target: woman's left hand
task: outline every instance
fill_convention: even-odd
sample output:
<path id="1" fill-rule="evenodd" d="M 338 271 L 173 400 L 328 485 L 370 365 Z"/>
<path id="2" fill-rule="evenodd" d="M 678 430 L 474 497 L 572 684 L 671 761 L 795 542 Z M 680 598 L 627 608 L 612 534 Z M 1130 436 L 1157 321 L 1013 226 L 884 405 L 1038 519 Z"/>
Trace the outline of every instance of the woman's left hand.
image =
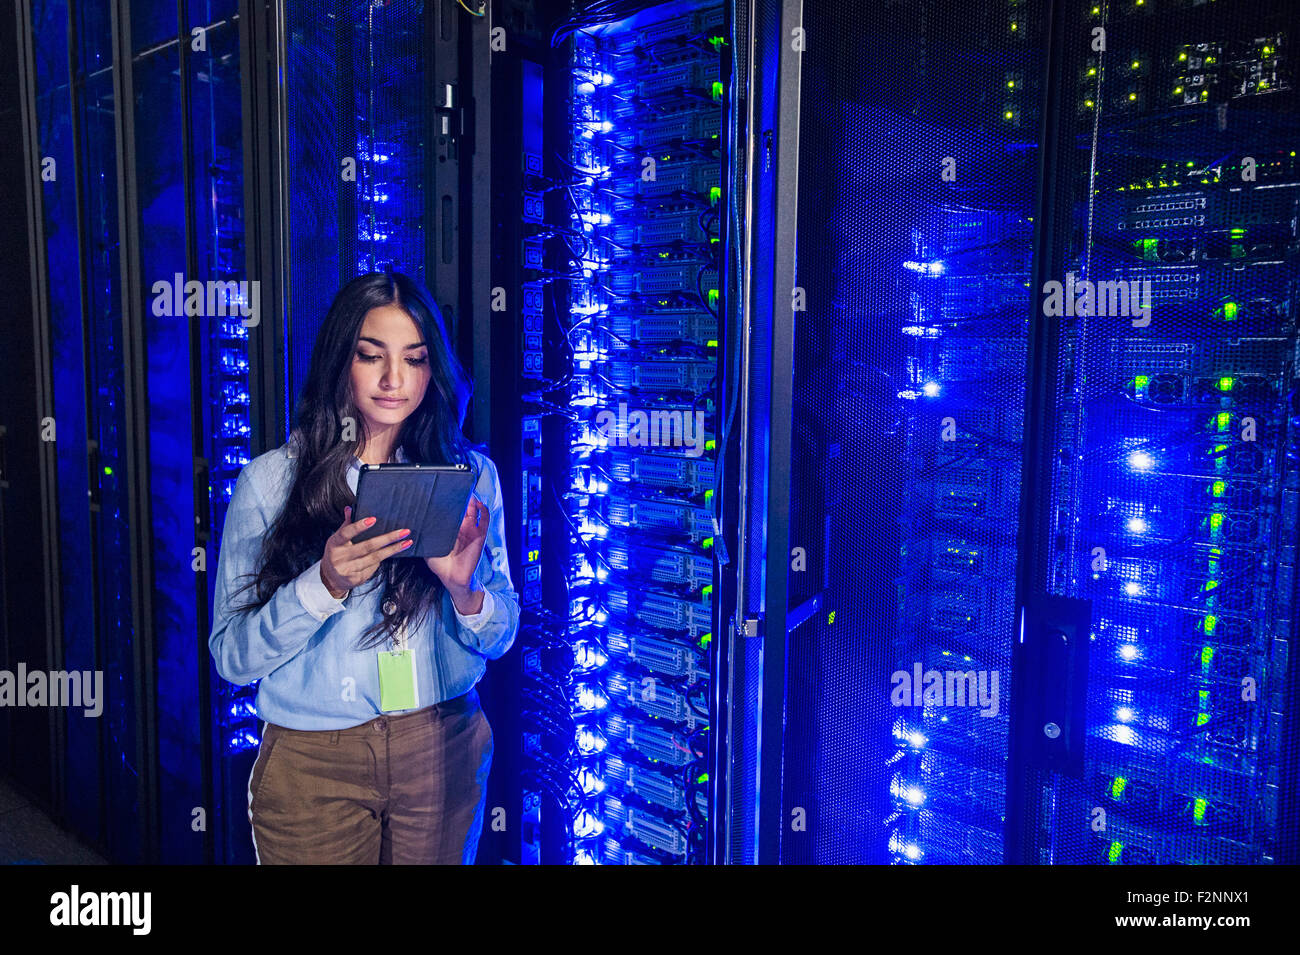
<path id="1" fill-rule="evenodd" d="M 475 575 L 487 535 L 490 509 L 472 494 L 452 549 L 446 556 L 425 558 L 427 566 L 441 581 L 451 595 L 458 612 L 467 615 L 477 613 L 482 607 L 482 592 Z"/>

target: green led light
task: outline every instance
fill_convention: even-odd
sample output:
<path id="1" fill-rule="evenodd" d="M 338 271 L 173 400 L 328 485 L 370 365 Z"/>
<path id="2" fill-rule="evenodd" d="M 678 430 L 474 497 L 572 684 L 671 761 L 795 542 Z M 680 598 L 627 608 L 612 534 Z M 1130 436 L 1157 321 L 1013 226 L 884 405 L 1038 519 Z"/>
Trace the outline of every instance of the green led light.
<path id="1" fill-rule="evenodd" d="M 1210 718 L 1209 713 L 1202 712 L 1198 713 L 1196 726 L 1199 726 L 1209 722 Z"/>
<path id="2" fill-rule="evenodd" d="M 1144 258 L 1149 259 L 1156 259 L 1158 251 L 1158 239 L 1150 238 L 1141 240 L 1142 252 Z"/>
<path id="3" fill-rule="evenodd" d="M 1134 60 L 1131 64 L 1131 69 L 1137 70 L 1140 66 L 1140 61 Z"/>
<path id="4" fill-rule="evenodd" d="M 1220 431 L 1226 431 L 1230 425 L 1231 421 L 1231 413 L 1226 411 L 1216 414 L 1216 419 L 1217 429 Z"/>
<path id="5" fill-rule="evenodd" d="M 697 776 L 696 783 L 701 784 L 708 782 L 709 778 L 708 772 L 705 772 Z"/>
<path id="6" fill-rule="evenodd" d="M 720 294 L 718 289 L 709 289 L 707 294 L 708 302 L 711 306 L 716 306 L 719 300 Z"/>
<path id="7" fill-rule="evenodd" d="M 714 81 L 712 84 L 712 98 L 716 100 L 721 100 L 724 88 L 722 81 Z"/>
<path id="8" fill-rule="evenodd" d="M 1225 392 L 1232 391 L 1235 381 L 1234 377 L 1225 376 L 1218 379 L 1218 389 Z"/>
<path id="9" fill-rule="evenodd" d="M 1141 391 L 1146 389 L 1150 382 L 1150 377 L 1146 375 L 1137 375 L 1134 380 L 1136 390 Z"/>
<path id="10" fill-rule="evenodd" d="M 1004 119 L 1009 121 L 1013 119 L 1015 113 L 1011 110 L 1006 110 L 1004 113 Z"/>
<path id="11" fill-rule="evenodd" d="M 1218 512 L 1210 514 L 1209 522 L 1212 533 L 1216 536 L 1219 532 L 1225 519 L 1225 515 Z"/>
<path id="12" fill-rule="evenodd" d="M 711 451 L 716 449 L 716 439 L 707 439 L 705 446 L 705 451 Z"/>
<path id="13" fill-rule="evenodd" d="M 107 475 L 112 475 L 113 471 L 112 467 L 106 466 L 104 469 L 104 473 Z"/>
<path id="14" fill-rule="evenodd" d="M 713 546 L 714 538 L 709 536 L 702 541 L 702 548 L 708 549 Z"/>
<path id="15" fill-rule="evenodd" d="M 1122 842 L 1115 841 L 1110 844 L 1108 855 L 1109 864 L 1118 864 L 1121 856 L 1124 845 Z"/>
<path id="16" fill-rule="evenodd" d="M 1216 480 L 1211 486 L 1211 492 L 1214 497 L 1219 498 L 1223 497 L 1226 492 L 1226 482 L 1222 480 Z"/>
<path id="17" fill-rule="evenodd" d="M 704 499 L 706 503 L 710 502 L 714 495 L 714 489 L 710 488 L 705 491 Z M 711 545 L 713 538 L 708 538 L 709 545 Z"/>
<path id="18" fill-rule="evenodd" d="M 718 186 L 711 186 L 709 193 L 709 200 L 711 205 L 716 205 L 720 201 L 721 195 L 721 188 Z"/>
<path id="19" fill-rule="evenodd" d="M 1206 811 L 1208 806 L 1208 802 L 1204 797 L 1199 797 L 1194 800 L 1193 809 L 1193 818 L 1197 824 L 1204 824 Z"/>
<path id="20" fill-rule="evenodd" d="M 1208 673 L 1210 669 L 1215 649 L 1211 646 L 1203 646 L 1201 653 L 1201 664 L 1203 671 Z"/>
<path id="21" fill-rule="evenodd" d="M 1206 615 L 1203 621 L 1202 627 L 1203 631 L 1206 635 L 1213 635 L 1217 628 L 1217 615 Z"/>
<path id="22" fill-rule="evenodd" d="M 1237 319 L 1239 306 L 1235 301 L 1224 302 L 1221 309 L 1224 320 L 1231 321 Z"/>
<path id="23" fill-rule="evenodd" d="M 1008 89 L 1015 89 L 1015 80 L 1008 80 L 1006 84 Z"/>
<path id="24" fill-rule="evenodd" d="M 1180 62 L 1182 61 L 1186 61 L 1188 57 L 1186 51 L 1180 53 L 1178 58 Z"/>
<path id="25" fill-rule="evenodd" d="M 706 648 L 712 641 L 712 634 L 711 633 L 704 633 L 699 640 L 699 644 L 702 648 Z"/>
<path id="26" fill-rule="evenodd" d="M 714 339 L 706 341 L 706 347 L 714 348 L 718 347 L 718 340 Z"/>
<path id="27" fill-rule="evenodd" d="M 1230 234 L 1234 237 L 1240 237 L 1245 235 L 1245 228 L 1234 228 L 1230 230 Z"/>
<path id="28" fill-rule="evenodd" d="M 1118 801 L 1123 798 L 1123 794 L 1127 785 L 1127 778 L 1118 776 L 1113 779 L 1111 790 L 1111 796 L 1113 800 Z"/>
<path id="29" fill-rule="evenodd" d="M 702 597 L 710 597 L 714 589 L 712 583 L 703 588 L 701 593 Z"/>

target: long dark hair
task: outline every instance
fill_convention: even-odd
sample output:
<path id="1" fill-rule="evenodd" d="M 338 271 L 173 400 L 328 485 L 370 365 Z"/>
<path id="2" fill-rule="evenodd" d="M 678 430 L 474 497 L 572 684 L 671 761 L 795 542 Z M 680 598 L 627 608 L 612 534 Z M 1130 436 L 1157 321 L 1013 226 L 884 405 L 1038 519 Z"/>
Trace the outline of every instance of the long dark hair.
<path id="1" fill-rule="evenodd" d="M 347 472 L 364 435 L 364 422 L 351 393 L 350 371 L 365 316 L 372 309 L 392 304 L 404 310 L 420 328 L 427 346 L 431 377 L 422 402 L 402 424 L 398 443 L 411 463 L 451 464 L 467 462 L 469 444 L 460 432 L 472 388 L 469 378 L 451 350 L 441 315 L 430 294 L 416 281 L 396 271 L 364 274 L 348 282 L 335 296 L 315 339 L 308 375 L 296 407 L 289 443 L 296 452 L 296 469 L 285 505 L 265 535 L 257 574 L 236 593 L 255 588 L 256 600 L 237 608 L 242 611 L 262 607 L 276 591 L 321 558 L 326 540 L 344 520 L 344 506 L 355 506 L 355 497 L 346 480 Z M 444 587 L 422 559 L 385 559 L 363 590 L 383 584 L 383 619 L 362 633 L 358 649 L 381 645 L 403 625 L 413 628 L 433 609 L 440 614 Z M 356 439 L 344 439 L 345 423 L 350 419 Z"/>

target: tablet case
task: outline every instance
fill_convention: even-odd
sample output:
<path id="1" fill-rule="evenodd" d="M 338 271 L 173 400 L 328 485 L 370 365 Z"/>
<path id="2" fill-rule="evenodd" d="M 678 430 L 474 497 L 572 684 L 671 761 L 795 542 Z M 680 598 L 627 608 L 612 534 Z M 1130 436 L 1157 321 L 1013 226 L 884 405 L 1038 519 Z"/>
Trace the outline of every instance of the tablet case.
<path id="1" fill-rule="evenodd" d="M 352 539 L 358 543 L 406 526 L 411 528 L 412 546 L 391 556 L 398 557 L 443 557 L 452 550 L 479 473 L 466 464 L 448 466 L 400 463 L 375 465 L 363 464 L 359 474 L 354 521 L 375 515 L 378 519 L 374 525 Z"/>

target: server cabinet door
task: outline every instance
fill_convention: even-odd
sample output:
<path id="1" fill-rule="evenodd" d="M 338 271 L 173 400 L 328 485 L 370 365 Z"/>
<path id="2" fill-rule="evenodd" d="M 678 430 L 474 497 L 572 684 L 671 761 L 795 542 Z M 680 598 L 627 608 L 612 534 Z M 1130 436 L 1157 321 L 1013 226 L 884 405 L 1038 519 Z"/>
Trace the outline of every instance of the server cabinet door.
<path id="1" fill-rule="evenodd" d="M 439 158 L 446 162 L 447 135 L 438 147 L 431 136 L 434 123 L 432 33 L 435 5 L 406 0 L 384 4 L 334 0 L 332 16 L 324 17 L 316 6 L 298 3 L 286 5 L 283 96 L 287 135 L 284 160 L 286 177 L 288 318 L 285 336 L 285 435 L 293 405 L 307 374 L 314 337 L 339 286 L 359 274 L 392 268 L 430 284 L 426 268 L 426 243 L 435 226 L 428 214 Z M 452 289 L 435 289 L 439 306 L 457 302 Z"/>
<path id="2" fill-rule="evenodd" d="M 783 728 L 780 747 L 763 740 L 755 759 L 782 761 L 780 813 L 767 812 L 762 827 L 779 826 L 779 852 L 762 853 L 770 832 L 757 833 L 761 860 L 800 863 L 995 863 L 1001 861 L 1025 372 L 1029 326 L 1037 301 L 1029 292 L 1045 23 L 1043 3 L 977 4 L 926 0 L 909 4 L 804 3 L 800 28 L 768 39 L 800 51 L 796 267 L 794 290 L 784 290 L 794 315 L 788 553 L 773 547 L 773 523 L 766 527 L 767 572 L 787 579 L 786 605 L 764 607 L 765 642 L 784 632 L 786 663 L 783 718 L 760 724 Z M 772 157 L 760 135 L 751 168 L 761 184 Z M 777 698 L 764 680 L 762 706 Z"/>
<path id="3" fill-rule="evenodd" d="M 116 55 L 111 4 L 103 3 L 68 5 L 57 0 L 32 5 L 33 40 L 45 65 L 39 78 L 38 109 L 42 116 L 42 147 L 59 161 L 59 176 L 43 185 L 51 310 L 51 347 L 58 465 L 57 494 L 60 560 L 56 585 L 61 593 L 63 669 L 102 674 L 102 712 L 94 719 L 70 712 L 66 723 L 64 795 L 68 823 L 119 861 L 139 861 L 142 826 L 138 780 L 138 673 L 136 668 L 129 494 L 131 482 L 119 229 L 118 103 L 114 87 Z"/>

